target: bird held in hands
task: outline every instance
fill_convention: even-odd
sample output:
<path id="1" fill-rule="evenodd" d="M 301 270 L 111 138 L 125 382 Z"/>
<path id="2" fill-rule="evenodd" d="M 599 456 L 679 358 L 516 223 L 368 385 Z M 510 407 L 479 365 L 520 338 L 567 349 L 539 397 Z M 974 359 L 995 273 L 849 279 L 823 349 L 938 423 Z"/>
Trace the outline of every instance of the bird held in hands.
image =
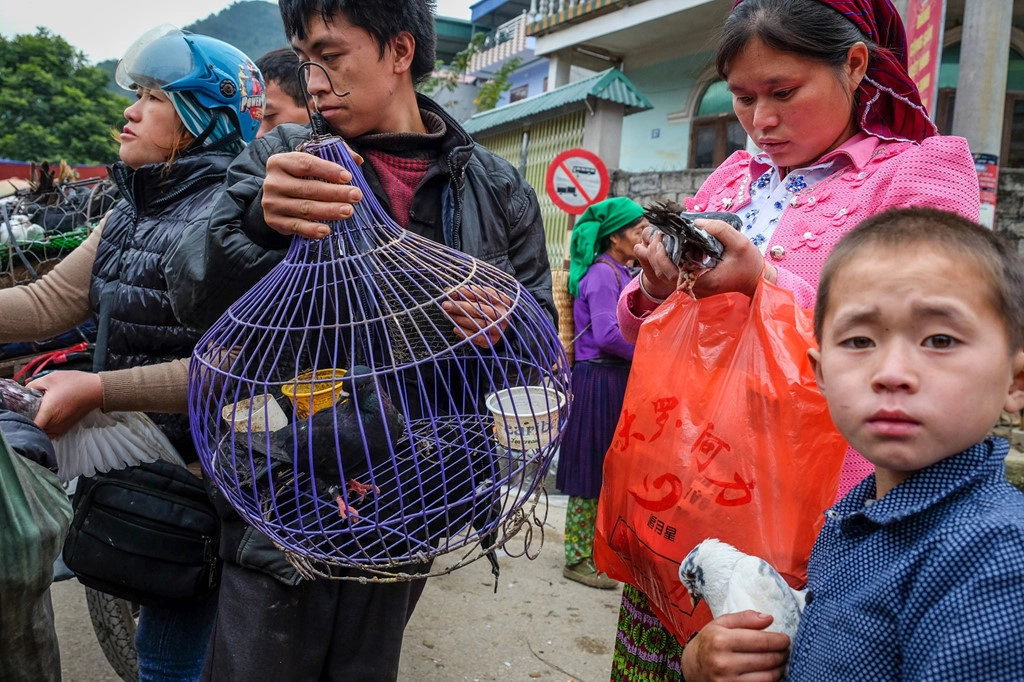
<path id="1" fill-rule="evenodd" d="M 680 565 L 679 573 L 680 579 L 689 592 L 694 606 L 703 598 L 714 617 L 746 610 L 752 610 L 773 616 L 773 622 L 765 630 L 787 634 L 792 639 L 795 635 L 805 603 L 805 591 L 794 590 L 771 565 L 761 558 L 743 553 L 732 546 L 710 537 L 694 547 Z"/>
<path id="2" fill-rule="evenodd" d="M 52 440 L 58 465 L 58 476 L 64 483 L 78 476 L 90 477 L 96 474 L 139 464 L 162 460 L 184 467 L 185 463 L 178 452 L 155 423 L 144 413 L 135 411 L 106 413 L 98 409 L 92 411 L 64 434 Z M 10 379 L 0 378 L 0 403 L 5 408 L 34 420 L 45 392 L 24 386 Z"/>
<path id="3" fill-rule="evenodd" d="M 677 288 L 685 291 L 693 298 L 693 287 L 700 274 L 716 266 L 723 259 L 724 247 L 720 241 L 702 229 L 696 227 L 694 221 L 698 219 L 708 219 L 725 221 L 738 230 L 742 230 L 742 222 L 736 214 L 725 212 L 712 212 L 688 213 L 682 210 L 682 206 L 672 202 L 656 202 L 645 210 L 645 216 L 652 227 L 662 233 L 662 242 L 669 257 L 679 269 Z"/>
<path id="4" fill-rule="evenodd" d="M 695 225 L 694 221 L 698 219 L 708 219 L 725 221 L 738 230 L 742 230 L 742 222 L 737 214 L 726 212 L 708 212 L 690 213 L 683 211 L 680 205 L 670 202 L 655 202 L 645 210 L 645 216 L 652 227 L 663 234 L 662 240 L 669 258 L 682 270 L 691 272 L 712 268 L 722 259 L 724 248 L 720 241 Z"/>

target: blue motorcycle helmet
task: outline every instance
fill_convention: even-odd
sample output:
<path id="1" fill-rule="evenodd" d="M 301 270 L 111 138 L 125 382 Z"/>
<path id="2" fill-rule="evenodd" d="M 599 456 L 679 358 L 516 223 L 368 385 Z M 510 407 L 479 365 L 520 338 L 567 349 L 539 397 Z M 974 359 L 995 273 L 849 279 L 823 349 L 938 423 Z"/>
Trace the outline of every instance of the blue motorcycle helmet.
<path id="1" fill-rule="evenodd" d="M 131 90 L 141 87 L 162 90 L 167 94 L 185 127 L 196 139 L 191 148 L 205 147 L 238 152 L 255 137 L 263 118 L 266 95 L 262 75 L 251 59 L 232 45 L 207 36 L 188 33 L 170 25 L 161 25 L 147 32 L 131 45 L 116 67 L 115 79 L 119 86 Z"/>

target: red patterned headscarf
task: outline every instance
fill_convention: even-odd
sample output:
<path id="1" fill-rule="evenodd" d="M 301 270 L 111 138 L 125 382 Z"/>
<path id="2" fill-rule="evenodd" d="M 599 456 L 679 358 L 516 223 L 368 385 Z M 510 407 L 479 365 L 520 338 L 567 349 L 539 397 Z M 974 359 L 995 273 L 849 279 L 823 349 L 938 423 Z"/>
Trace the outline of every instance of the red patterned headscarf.
<path id="1" fill-rule="evenodd" d="M 864 131 L 884 139 L 920 141 L 927 137 L 938 134 L 938 130 L 925 112 L 917 86 L 909 76 L 907 66 L 907 40 L 903 23 L 891 0 L 817 0 L 841 13 L 856 26 L 864 35 L 883 49 L 872 61 L 859 88 L 859 123 Z M 733 9 L 744 1 L 735 0 Z"/>

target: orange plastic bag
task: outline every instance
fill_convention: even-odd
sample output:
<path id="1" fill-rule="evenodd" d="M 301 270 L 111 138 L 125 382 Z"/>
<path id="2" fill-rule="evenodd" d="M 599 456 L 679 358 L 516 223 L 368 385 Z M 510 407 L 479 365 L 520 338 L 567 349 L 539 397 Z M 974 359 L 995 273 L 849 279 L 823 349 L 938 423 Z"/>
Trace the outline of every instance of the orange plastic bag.
<path id="1" fill-rule="evenodd" d="M 825 401 L 816 385 L 806 351 L 814 344 L 811 312 L 800 308 L 790 292 L 763 281 L 752 300 L 740 294 L 724 294 L 695 301 L 677 293 L 642 324 L 616 435 L 606 457 L 598 513 L 594 555 L 597 566 L 611 577 L 635 585 L 645 593 L 658 616 L 683 644 L 712 617 L 703 601 L 695 611 L 677 573 L 682 560 L 698 542 L 713 536 L 769 561 L 796 588 L 804 587 L 809 553 L 824 519 L 823 513 L 834 501 L 847 444 L 833 426 Z"/>

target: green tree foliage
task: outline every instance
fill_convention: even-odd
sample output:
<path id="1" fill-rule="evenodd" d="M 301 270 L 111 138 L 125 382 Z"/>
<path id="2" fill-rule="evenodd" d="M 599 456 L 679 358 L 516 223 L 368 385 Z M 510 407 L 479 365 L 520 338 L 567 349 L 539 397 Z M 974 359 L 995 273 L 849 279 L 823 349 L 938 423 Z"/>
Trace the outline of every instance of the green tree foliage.
<path id="1" fill-rule="evenodd" d="M 471 58 L 482 51 L 485 34 L 475 33 L 466 48 L 455 55 L 450 64 L 444 64 L 442 60 L 437 61 L 434 74 L 419 85 L 417 89 L 424 94 L 436 94 L 443 91 L 454 92 L 461 76 L 467 73 Z M 481 86 L 474 102 L 478 112 L 492 109 L 496 106 L 501 94 L 511 87 L 510 75 L 523 63 L 519 56 L 506 60 Z"/>
<path id="2" fill-rule="evenodd" d="M 522 58 L 517 56 L 506 60 L 497 71 L 483 84 L 475 101 L 478 111 L 486 111 L 494 108 L 497 104 L 501 94 L 510 89 L 511 83 L 509 76 L 522 64 Z"/>
<path id="3" fill-rule="evenodd" d="M 26 34 L 7 39 L 0 36 L 0 156 L 21 161 L 65 160 L 73 164 L 107 164 L 118 159 L 118 144 L 110 134 L 123 124 L 123 111 L 130 103 L 127 98 L 113 94 L 107 89 L 108 75 L 101 69 L 88 65 L 83 54 L 59 37 L 40 27 L 34 35 Z"/>

